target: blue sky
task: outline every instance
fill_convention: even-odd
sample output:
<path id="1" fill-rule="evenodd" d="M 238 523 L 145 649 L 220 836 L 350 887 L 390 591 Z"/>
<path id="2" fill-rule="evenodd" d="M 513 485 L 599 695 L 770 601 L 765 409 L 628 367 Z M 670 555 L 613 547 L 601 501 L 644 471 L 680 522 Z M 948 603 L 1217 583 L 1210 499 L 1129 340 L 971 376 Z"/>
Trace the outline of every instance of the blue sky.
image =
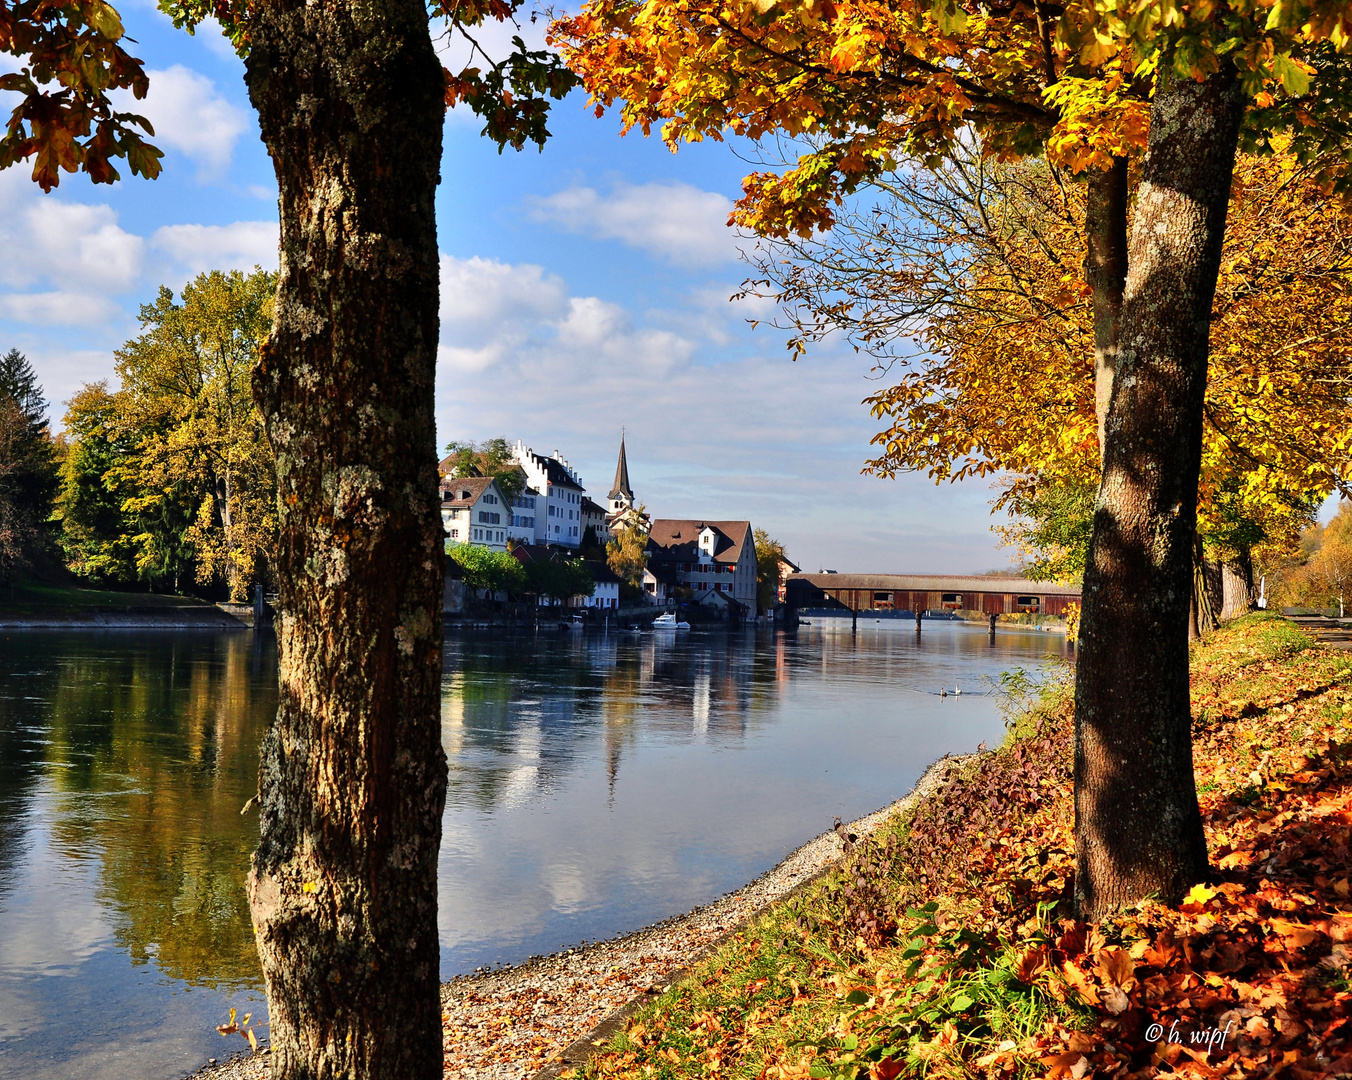
<path id="1" fill-rule="evenodd" d="M 871 390 L 866 359 L 829 344 L 791 363 L 780 331 L 745 324 L 767 308 L 728 302 L 747 272 L 725 218 L 749 165 L 724 144 L 704 143 L 671 155 L 657 139 L 619 138 L 616 118 L 594 119 L 578 93 L 555 108 L 546 150 L 498 153 L 473 117 L 453 112 L 447 122 L 437 221 L 443 273 L 437 414 L 440 441 L 501 435 L 568 458 L 597 498 L 609 491 L 621 427 L 628 430 L 630 472 L 638 497 L 658 516 L 748 519 L 779 537 L 805 569 L 981 572 L 1010 562 L 990 531 L 990 490 L 985 481 L 938 488 L 920 476 L 887 481 L 858 475 L 875 425 L 860 400 Z M 41 196 L 21 167 L 0 174 L 0 348 L 19 347 L 34 362 L 59 423 L 63 403 L 85 382 L 113 378 L 112 351 L 137 331 L 136 313 L 162 283 L 176 290 L 203 269 L 276 265 L 276 186 L 245 92 L 242 65 L 219 35 L 179 33 L 147 0 L 134 0 L 119 9 L 151 76 L 151 96 L 136 107 L 154 122 L 166 169 L 157 182 L 130 179 L 110 188 L 67 177 L 52 196 Z"/>

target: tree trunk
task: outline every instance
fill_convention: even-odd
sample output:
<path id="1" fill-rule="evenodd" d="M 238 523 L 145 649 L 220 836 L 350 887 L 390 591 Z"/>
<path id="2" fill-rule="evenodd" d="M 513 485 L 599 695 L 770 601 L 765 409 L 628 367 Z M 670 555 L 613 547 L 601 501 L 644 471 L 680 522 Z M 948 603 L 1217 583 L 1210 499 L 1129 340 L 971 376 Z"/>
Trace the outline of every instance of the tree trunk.
<path id="1" fill-rule="evenodd" d="M 1204 82 L 1173 80 L 1160 87 L 1152 103 L 1151 130 L 1132 227 L 1116 374 L 1105 432 L 1104 467 L 1085 578 L 1076 689 L 1076 903 L 1081 916 L 1092 920 L 1153 893 L 1172 903 L 1209 871 L 1193 776 L 1187 642 L 1188 607 L 1193 591 L 1193 550 L 1210 320 L 1243 101 L 1229 66 Z"/>
<path id="2" fill-rule="evenodd" d="M 442 1077 L 436 870 L 447 771 L 439 735 L 443 560 L 432 403 L 438 323 L 438 263 L 433 202 L 440 162 L 444 85 L 423 5 L 412 0 L 375 0 L 361 6 L 336 0 L 283 0 L 254 7 L 246 81 L 280 185 L 281 255 L 274 326 L 254 375 L 254 391 L 277 459 L 280 706 L 261 753 L 261 838 L 249 878 L 250 903 L 268 991 L 274 1080 Z"/>
<path id="3" fill-rule="evenodd" d="M 1105 170 L 1091 169 L 1087 175 L 1086 196 L 1086 219 L 1087 249 L 1084 267 L 1085 280 L 1092 293 L 1095 348 L 1095 402 L 1101 463 L 1104 458 L 1104 432 L 1117 361 L 1123 300 L 1128 268 L 1128 160 L 1124 157 L 1115 157 L 1111 168 Z"/>

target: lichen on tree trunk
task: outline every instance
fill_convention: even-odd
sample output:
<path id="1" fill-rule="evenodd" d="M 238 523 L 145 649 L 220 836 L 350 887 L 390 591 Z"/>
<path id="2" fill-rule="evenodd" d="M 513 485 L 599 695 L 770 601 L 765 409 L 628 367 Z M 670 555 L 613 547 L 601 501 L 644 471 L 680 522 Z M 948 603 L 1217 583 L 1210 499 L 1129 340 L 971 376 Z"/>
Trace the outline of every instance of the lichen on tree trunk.
<path id="1" fill-rule="evenodd" d="M 447 775 L 439 730 L 443 553 L 437 491 L 433 393 L 438 326 L 438 264 L 433 203 L 440 162 L 444 85 L 423 5 L 407 0 L 376 0 L 362 5 L 288 0 L 254 7 L 246 79 L 280 188 L 281 254 L 274 327 L 254 376 L 254 391 L 275 453 L 279 493 L 280 711 L 264 745 L 260 777 L 261 838 L 249 878 L 249 895 L 268 992 L 273 1080 L 441 1077 L 436 867 Z"/>
<path id="2" fill-rule="evenodd" d="M 1193 777 L 1187 635 L 1210 322 L 1243 101 L 1229 65 L 1204 81 L 1169 79 L 1153 98 L 1149 142 L 1132 223 L 1116 372 L 1105 430 L 1104 466 L 1084 584 L 1076 683 L 1076 903 L 1081 916 L 1093 919 L 1150 895 L 1174 902 L 1207 874 L 1207 856 Z"/>

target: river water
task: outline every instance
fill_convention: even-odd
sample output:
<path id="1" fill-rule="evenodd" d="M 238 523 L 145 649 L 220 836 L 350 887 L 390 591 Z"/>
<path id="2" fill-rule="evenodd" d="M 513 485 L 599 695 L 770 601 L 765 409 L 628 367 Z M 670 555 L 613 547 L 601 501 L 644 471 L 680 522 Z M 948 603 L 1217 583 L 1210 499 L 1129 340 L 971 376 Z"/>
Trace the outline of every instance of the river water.
<path id="1" fill-rule="evenodd" d="M 992 642 L 982 627 L 930 622 L 918 640 L 907 623 L 826 621 L 787 636 L 767 631 L 453 636 L 447 643 L 442 736 L 451 766 L 440 867 L 442 977 L 623 933 L 706 902 L 754 878 L 810 837 L 895 799 L 937 758 L 1000 739 L 1003 724 L 991 681 L 1004 669 L 1035 669 L 1066 648 L 1058 635 L 1001 631 Z M 268 634 L 12 632 L 0 638 L 0 1075 L 41 1080 L 172 1080 L 244 1045 L 214 1032 L 231 1007 L 266 1014 L 242 882 L 256 838 L 257 814 L 239 812 L 256 787 L 257 745 L 276 705 L 276 647 Z"/>

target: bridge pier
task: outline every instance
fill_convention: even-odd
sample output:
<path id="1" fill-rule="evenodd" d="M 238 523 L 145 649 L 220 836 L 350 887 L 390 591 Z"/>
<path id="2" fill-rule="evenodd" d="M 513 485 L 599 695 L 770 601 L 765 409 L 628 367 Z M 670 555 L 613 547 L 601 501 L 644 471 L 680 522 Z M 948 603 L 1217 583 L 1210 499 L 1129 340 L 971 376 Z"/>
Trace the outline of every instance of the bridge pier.
<path id="1" fill-rule="evenodd" d="M 993 641 L 995 636 L 996 626 L 996 615 L 992 612 L 989 616 L 989 633 Z"/>
<path id="2" fill-rule="evenodd" d="M 918 607 L 915 610 L 915 632 L 917 635 L 921 633 L 922 627 L 922 609 Z"/>

